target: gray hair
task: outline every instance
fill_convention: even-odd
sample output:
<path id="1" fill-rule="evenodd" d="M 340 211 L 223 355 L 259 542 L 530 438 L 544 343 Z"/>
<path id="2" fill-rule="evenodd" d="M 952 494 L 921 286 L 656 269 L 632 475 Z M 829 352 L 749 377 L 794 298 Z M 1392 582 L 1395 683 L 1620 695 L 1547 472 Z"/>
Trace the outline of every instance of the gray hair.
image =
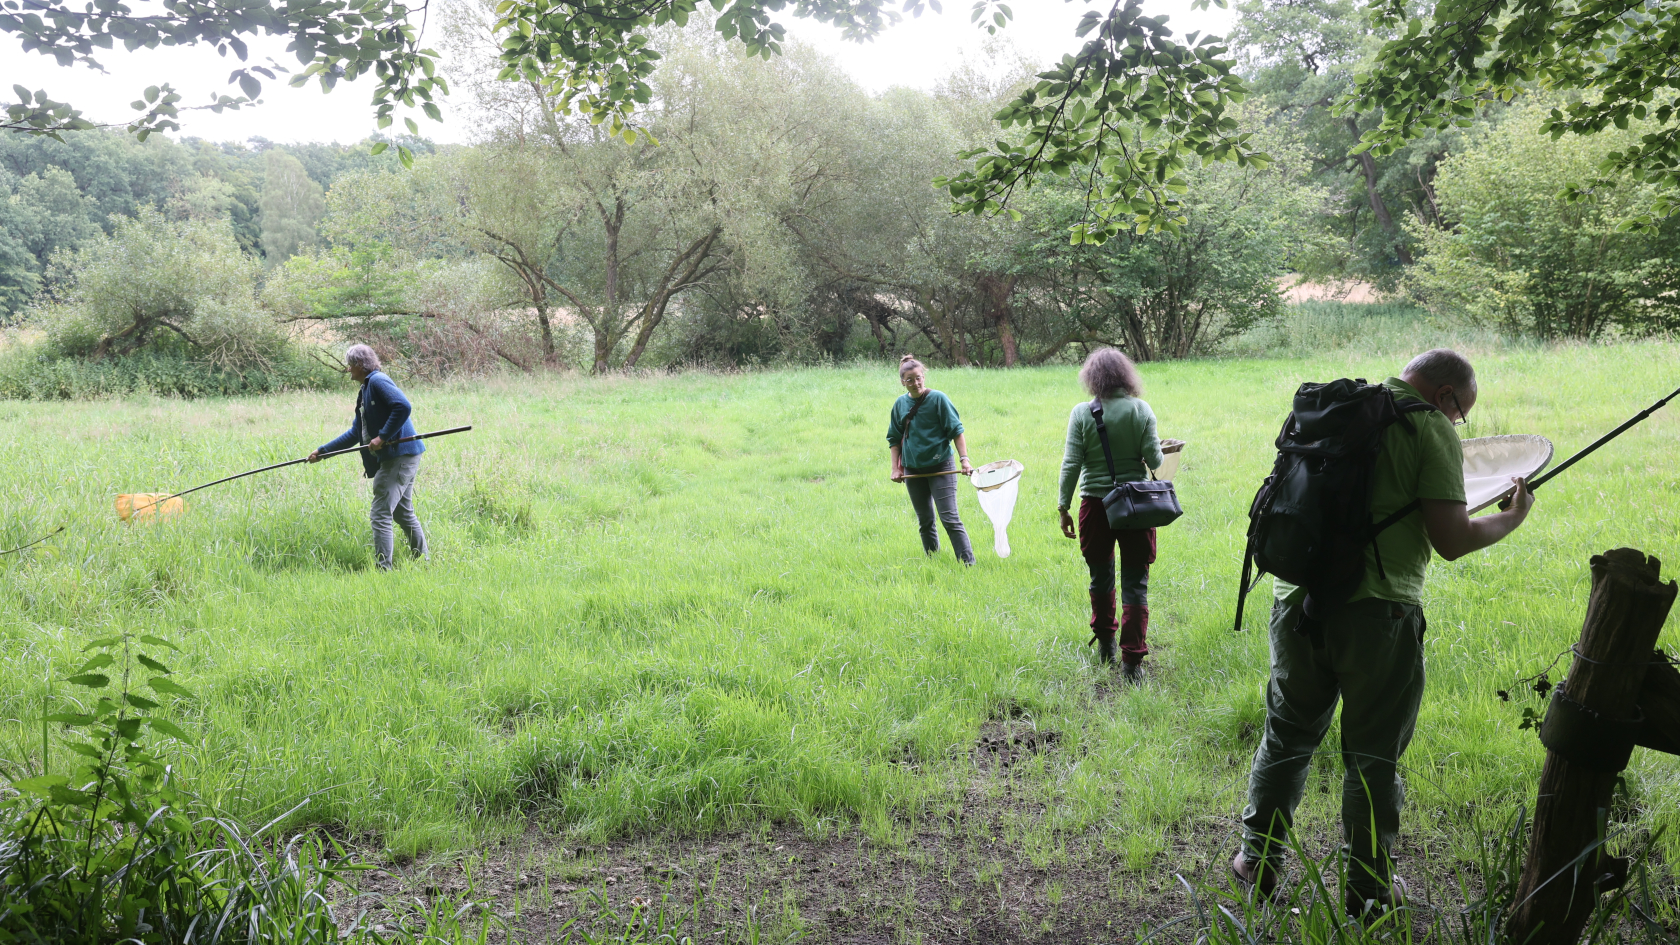
<path id="1" fill-rule="evenodd" d="M 348 349 L 345 356 L 345 360 L 348 365 L 359 368 L 370 373 L 381 369 L 382 365 L 379 357 L 373 348 L 365 344 L 355 344 Z"/>
<path id="2" fill-rule="evenodd" d="M 1119 394 L 1136 397 L 1142 394 L 1142 380 L 1133 362 L 1119 350 L 1108 346 L 1092 351 L 1085 360 L 1079 374 L 1080 380 L 1088 393 L 1097 398 L 1111 398 Z"/>
<path id="3" fill-rule="evenodd" d="M 1451 349 L 1440 348 L 1427 351 L 1417 356 L 1409 362 L 1402 375 L 1414 375 L 1437 387 L 1450 386 L 1459 391 L 1474 391 L 1476 387 L 1475 372 L 1469 360 L 1461 354 Z"/>

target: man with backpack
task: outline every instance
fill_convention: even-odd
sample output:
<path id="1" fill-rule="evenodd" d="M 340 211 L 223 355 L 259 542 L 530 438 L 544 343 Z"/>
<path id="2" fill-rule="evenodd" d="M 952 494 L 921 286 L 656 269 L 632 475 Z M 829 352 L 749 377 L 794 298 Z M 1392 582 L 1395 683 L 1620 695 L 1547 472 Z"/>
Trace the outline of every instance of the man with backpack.
<path id="1" fill-rule="evenodd" d="M 1390 857 L 1405 794 L 1397 764 L 1413 734 L 1424 685 L 1422 589 L 1432 549 L 1449 561 L 1498 542 L 1524 522 L 1533 500 L 1520 478 L 1506 510 L 1471 520 L 1467 513 L 1460 444 L 1453 427 L 1464 424 L 1478 397 L 1470 361 L 1450 349 L 1422 353 L 1381 386 L 1350 380 L 1303 385 L 1279 440 L 1279 461 L 1251 510 L 1249 553 L 1262 569 L 1278 575 L 1270 624 L 1271 665 L 1265 730 L 1252 765 L 1243 843 L 1231 866 L 1239 879 L 1270 897 L 1276 886 L 1293 813 L 1303 794 L 1310 764 L 1342 700 L 1343 832 L 1349 855 L 1346 906 L 1352 916 L 1371 915 L 1402 904 L 1406 885 L 1392 873 Z"/>

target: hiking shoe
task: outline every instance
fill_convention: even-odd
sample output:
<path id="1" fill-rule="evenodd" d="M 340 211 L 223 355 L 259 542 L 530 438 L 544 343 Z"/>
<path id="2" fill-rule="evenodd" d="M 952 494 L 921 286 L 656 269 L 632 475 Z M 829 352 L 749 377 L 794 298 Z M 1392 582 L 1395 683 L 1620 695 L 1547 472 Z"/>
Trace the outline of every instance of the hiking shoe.
<path id="1" fill-rule="evenodd" d="M 1094 633 L 1089 643 L 1095 643 L 1098 647 L 1099 662 L 1105 666 L 1114 663 L 1117 652 L 1117 644 L 1114 635 L 1103 636 Z"/>
<path id="2" fill-rule="evenodd" d="M 1123 662 L 1121 668 L 1121 678 L 1126 683 L 1136 685 L 1143 682 L 1142 662 Z"/>
<path id="3" fill-rule="evenodd" d="M 1244 852 L 1239 850 L 1234 857 L 1231 866 L 1232 873 L 1244 888 L 1258 891 L 1260 898 L 1269 900 L 1275 896 L 1278 883 L 1278 869 L 1268 866 L 1262 861 L 1249 861 Z"/>
<path id="4" fill-rule="evenodd" d="M 1374 894 L 1359 891 L 1350 887 L 1346 893 L 1345 901 L 1347 914 L 1351 917 L 1370 924 L 1391 911 L 1405 907 L 1409 899 L 1409 887 L 1401 877 L 1393 876 L 1387 889 Z"/>

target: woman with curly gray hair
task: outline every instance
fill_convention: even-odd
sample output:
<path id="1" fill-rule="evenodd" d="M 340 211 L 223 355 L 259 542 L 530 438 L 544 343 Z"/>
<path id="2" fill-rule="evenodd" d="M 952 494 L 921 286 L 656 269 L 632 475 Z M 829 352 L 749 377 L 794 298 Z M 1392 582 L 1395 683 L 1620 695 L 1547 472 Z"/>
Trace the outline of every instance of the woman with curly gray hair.
<path id="1" fill-rule="evenodd" d="M 1111 529 L 1102 500 L 1117 482 L 1141 481 L 1164 460 L 1156 428 L 1156 418 L 1148 403 L 1140 399 L 1143 384 L 1134 363 L 1116 348 L 1101 348 L 1089 353 L 1079 374 L 1081 382 L 1094 399 L 1074 406 L 1069 420 L 1059 486 L 1060 525 L 1065 536 L 1078 541 L 1090 575 L 1091 629 L 1103 664 L 1115 660 L 1117 631 L 1124 678 L 1131 683 L 1141 680 L 1141 664 L 1146 654 L 1149 611 L 1147 596 L 1149 568 L 1156 558 L 1156 529 Z M 1113 475 L 1105 456 L 1093 407 L 1099 405 L 1113 455 Z M 1076 531 L 1071 505 L 1076 485 L 1081 498 Z M 1115 549 L 1120 557 L 1119 612 L 1117 620 Z"/>

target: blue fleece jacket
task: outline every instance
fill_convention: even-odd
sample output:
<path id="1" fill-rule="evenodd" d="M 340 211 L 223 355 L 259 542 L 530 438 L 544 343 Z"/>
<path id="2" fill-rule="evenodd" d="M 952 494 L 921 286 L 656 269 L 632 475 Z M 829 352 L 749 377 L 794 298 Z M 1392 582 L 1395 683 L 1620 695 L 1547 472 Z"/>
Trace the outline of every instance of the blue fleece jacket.
<path id="1" fill-rule="evenodd" d="M 374 371 L 364 380 L 351 427 L 347 431 L 319 448 L 322 453 L 364 444 L 377 436 L 387 441 L 416 435 L 416 430 L 411 421 L 412 405 L 403 393 L 383 371 Z M 406 456 L 419 455 L 425 451 L 424 441 L 414 441 L 379 450 L 377 456 Z M 364 429 L 370 432 L 363 436 Z"/>

